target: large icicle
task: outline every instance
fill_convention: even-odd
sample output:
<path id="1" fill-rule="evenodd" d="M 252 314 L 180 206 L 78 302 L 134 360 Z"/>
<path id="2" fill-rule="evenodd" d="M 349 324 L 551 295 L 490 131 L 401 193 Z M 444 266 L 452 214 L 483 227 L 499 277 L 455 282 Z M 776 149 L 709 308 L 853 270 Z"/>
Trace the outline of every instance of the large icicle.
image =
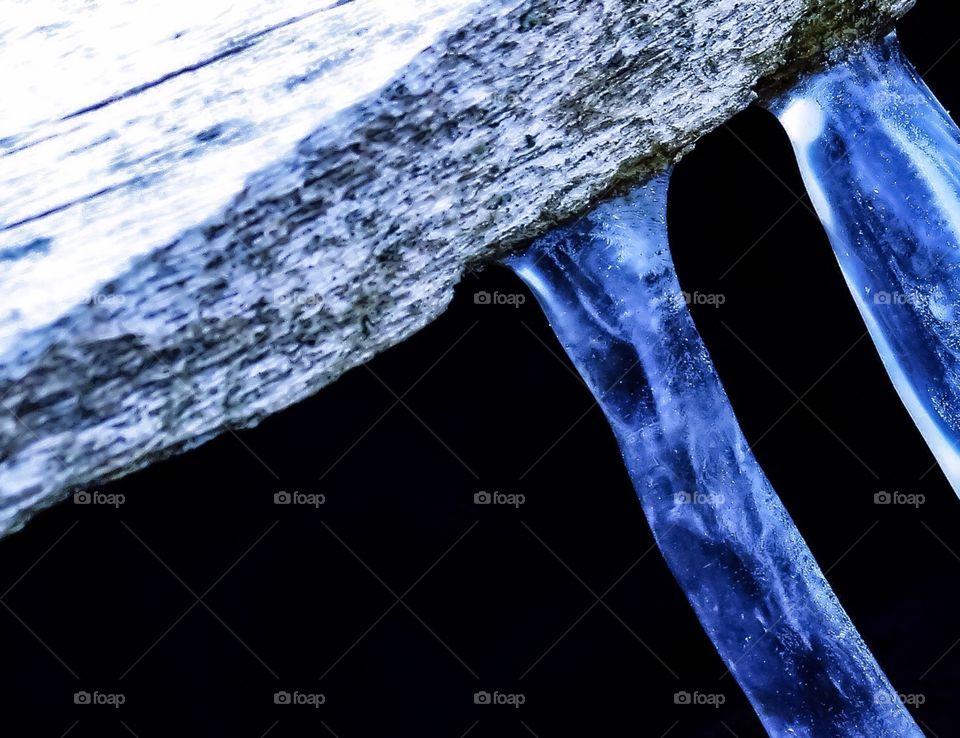
<path id="1" fill-rule="evenodd" d="M 750 451 L 683 300 L 667 245 L 665 218 L 667 176 L 662 176 L 625 198 L 599 206 L 592 214 L 541 239 L 508 263 L 534 291 L 566 351 L 588 383 L 614 429 L 632 479 L 660 549 L 725 663 L 746 693 L 771 736 L 894 738 L 922 736 L 837 600 L 806 545 Z"/>
<path id="2" fill-rule="evenodd" d="M 900 396 L 956 492 L 960 495 L 960 242 L 960 131 L 903 55 L 894 33 L 884 40 L 866 47 L 845 61 L 813 76 L 770 105 L 791 139 L 808 192 L 828 234 L 848 284 L 888 372 Z"/>

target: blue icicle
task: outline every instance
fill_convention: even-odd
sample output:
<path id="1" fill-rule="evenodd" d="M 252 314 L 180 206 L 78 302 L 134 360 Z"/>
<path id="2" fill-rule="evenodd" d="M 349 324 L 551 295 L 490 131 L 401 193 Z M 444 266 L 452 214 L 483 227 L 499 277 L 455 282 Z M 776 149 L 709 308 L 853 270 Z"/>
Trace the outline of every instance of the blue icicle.
<path id="1" fill-rule="evenodd" d="M 668 248 L 665 219 L 668 176 L 664 175 L 624 198 L 601 205 L 583 219 L 551 233 L 507 262 L 535 293 L 567 353 L 585 379 L 612 426 L 658 546 L 718 652 L 750 700 L 769 734 L 797 738 L 907 738 L 922 735 L 830 589 L 811 553 L 752 454 L 684 302 Z"/>
<path id="2" fill-rule="evenodd" d="M 960 496 L 960 203 L 960 131 L 901 52 L 894 33 L 885 39 L 867 46 L 843 62 L 810 77 L 770 105 L 791 139 L 807 190 L 830 239 L 845 278 L 893 384 L 955 491 Z"/>

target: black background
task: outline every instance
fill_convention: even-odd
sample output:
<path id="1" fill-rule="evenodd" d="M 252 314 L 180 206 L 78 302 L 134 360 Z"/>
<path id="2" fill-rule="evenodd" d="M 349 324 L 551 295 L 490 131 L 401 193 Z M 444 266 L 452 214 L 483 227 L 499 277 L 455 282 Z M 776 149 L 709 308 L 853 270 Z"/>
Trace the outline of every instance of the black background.
<path id="1" fill-rule="evenodd" d="M 0 543 L 0 674 L 5 736 L 296 736 L 538 736 L 542 738 L 626 736 L 763 736 L 758 720 L 708 641 L 656 550 L 605 421 L 567 362 L 530 295 L 506 269 L 492 267 L 464 279 L 448 312 L 412 339 L 348 374 L 314 397 L 248 430 L 99 489 L 127 498 L 119 509 L 62 503 Z M 960 628 L 954 595 L 960 571 L 960 506 L 886 378 L 806 197 L 786 139 L 770 115 L 754 108 L 702 140 L 673 176 L 670 210 L 671 243 L 684 289 L 726 295 L 725 305 L 693 310 L 748 440 L 851 616 L 898 691 L 926 699 L 914 713 L 930 736 L 956 736 L 954 696 L 960 684 Z M 899 35 L 907 52 L 948 109 L 960 109 L 960 50 L 949 2 L 925 1 L 902 22 Z M 474 505 L 475 493 L 494 490 L 526 497 L 520 509 Z M 921 508 L 874 505 L 874 494 L 883 490 L 926 495 Z M 678 690 L 725 695 L 721 708 L 674 705 Z M 320 508 L 273 504 L 280 490 L 326 495 Z M 523 707 L 473 704 L 478 690 L 523 694 Z M 475 292 L 527 294 L 520 308 L 474 304 Z M 73 704 L 80 691 L 124 694 L 121 708 Z M 326 696 L 320 708 L 273 704 L 280 690 Z"/>

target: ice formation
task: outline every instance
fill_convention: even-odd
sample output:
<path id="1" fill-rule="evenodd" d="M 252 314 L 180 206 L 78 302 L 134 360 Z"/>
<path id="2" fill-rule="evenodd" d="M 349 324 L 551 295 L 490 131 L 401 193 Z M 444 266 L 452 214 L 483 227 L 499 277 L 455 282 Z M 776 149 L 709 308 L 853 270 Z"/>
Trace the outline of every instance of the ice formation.
<path id="1" fill-rule="evenodd" d="M 585 218 L 549 234 L 507 262 L 535 293 L 567 353 L 587 382 L 614 430 L 634 485 L 662 553 L 727 667 L 742 687 L 770 735 L 815 738 L 905 738 L 922 735 L 831 590 L 812 555 L 751 452 L 685 304 L 668 249 L 665 218 L 668 175 L 663 175 L 622 199 L 602 204 Z"/>
<path id="2" fill-rule="evenodd" d="M 850 58 L 810 77 L 770 105 L 791 139 L 807 190 L 828 234 L 846 280 L 895 387 L 955 491 L 960 494 L 960 200 L 960 131 L 901 52 L 894 33 L 883 40 L 866 46 Z"/>

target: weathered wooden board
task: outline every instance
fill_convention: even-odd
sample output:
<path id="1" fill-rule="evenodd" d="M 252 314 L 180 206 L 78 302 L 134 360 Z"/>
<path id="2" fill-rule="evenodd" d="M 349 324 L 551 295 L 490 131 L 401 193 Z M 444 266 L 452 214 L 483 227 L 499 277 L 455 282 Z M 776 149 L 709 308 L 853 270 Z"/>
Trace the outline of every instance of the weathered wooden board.
<path id="1" fill-rule="evenodd" d="M 442 311 L 465 267 L 524 241 L 585 208 L 613 187 L 656 171 L 760 94 L 836 49 L 888 28 L 913 0 L 559 0 L 310 2 L 306 0 L 95 0 L 87 3 L 13 1 L 0 21 L 0 383 L 0 532 L 16 528 L 35 510 L 74 488 L 113 477 L 202 442 L 226 427 L 245 427 L 319 389 L 347 370 L 415 332 Z"/>

